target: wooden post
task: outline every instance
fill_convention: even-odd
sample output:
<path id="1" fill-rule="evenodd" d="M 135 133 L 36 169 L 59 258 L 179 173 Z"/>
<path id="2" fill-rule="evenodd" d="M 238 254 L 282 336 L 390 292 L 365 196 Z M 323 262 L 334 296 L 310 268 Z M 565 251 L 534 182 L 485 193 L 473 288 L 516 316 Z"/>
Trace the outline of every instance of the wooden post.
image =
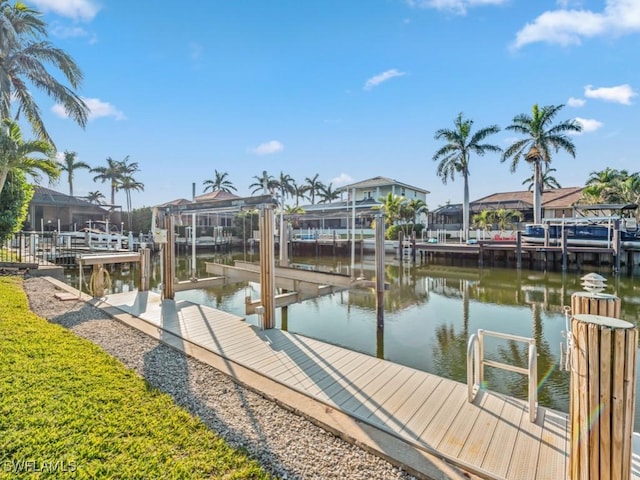
<path id="1" fill-rule="evenodd" d="M 375 240 L 375 255 L 376 277 L 376 309 L 377 327 L 379 330 L 384 328 L 384 294 L 385 272 L 385 247 L 384 243 L 385 223 L 384 215 L 376 215 Z"/>
<path id="2" fill-rule="evenodd" d="M 163 249 L 163 270 L 164 276 L 162 284 L 163 286 L 163 299 L 175 299 L 175 243 L 174 220 L 173 215 L 165 215 L 166 242 Z"/>
<path id="3" fill-rule="evenodd" d="M 92 294 L 94 298 L 99 298 L 104 296 L 103 268 L 103 264 L 94 264 L 93 267 L 93 271 L 91 284 L 92 290 Z"/>
<path id="4" fill-rule="evenodd" d="M 599 480 L 616 479 L 629 480 L 631 476 L 631 453 L 634 417 L 637 338 L 638 333 L 633 324 L 613 317 L 588 314 L 573 314 L 571 323 L 572 347 L 571 352 L 570 451 L 568 467 L 570 480 Z"/>
<path id="5" fill-rule="evenodd" d="M 140 248 L 139 251 L 140 257 L 140 261 L 139 266 L 140 270 L 139 291 L 145 291 L 149 290 L 150 282 L 150 268 L 151 264 L 150 257 L 150 248 Z"/>
<path id="6" fill-rule="evenodd" d="M 562 251 L 562 270 L 563 272 L 567 270 L 568 266 L 568 256 L 567 245 L 568 245 L 567 241 L 567 237 L 565 229 L 563 224 L 561 235 Z"/>
<path id="7" fill-rule="evenodd" d="M 518 270 L 522 268 L 522 232 L 517 230 L 516 235 L 516 267 Z"/>
<path id="8" fill-rule="evenodd" d="M 572 315 L 581 314 L 590 314 L 616 318 L 620 318 L 621 306 L 620 299 L 614 295 L 601 293 L 579 292 L 574 292 L 571 297 L 571 309 Z"/>
<path id="9" fill-rule="evenodd" d="M 614 223 L 613 242 L 614 268 L 614 272 L 617 273 L 620 271 L 621 241 L 620 228 L 620 221 L 615 219 Z"/>
<path id="10" fill-rule="evenodd" d="M 260 279 L 261 303 L 264 308 L 263 317 L 263 324 L 265 329 L 269 329 L 274 327 L 275 319 L 275 265 L 273 224 L 274 220 L 272 205 L 262 205 L 260 209 L 259 223 L 260 241 Z"/>

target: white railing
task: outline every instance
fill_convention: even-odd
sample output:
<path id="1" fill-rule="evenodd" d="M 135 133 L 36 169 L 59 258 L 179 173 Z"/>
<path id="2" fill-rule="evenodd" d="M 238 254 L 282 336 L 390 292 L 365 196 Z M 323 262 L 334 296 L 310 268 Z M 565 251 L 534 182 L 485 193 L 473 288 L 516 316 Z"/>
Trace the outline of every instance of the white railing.
<path id="1" fill-rule="evenodd" d="M 476 393 L 484 381 L 484 367 L 488 366 L 518 373 L 528 376 L 528 391 L 529 417 L 531 422 L 535 422 L 537 415 L 537 351 L 534 338 L 530 338 L 479 329 L 477 334 L 472 334 L 469 339 L 467 351 L 467 375 L 468 401 L 473 402 Z M 496 338 L 527 343 L 529 345 L 528 352 L 528 368 L 520 367 L 484 358 L 484 336 L 490 336 Z"/>

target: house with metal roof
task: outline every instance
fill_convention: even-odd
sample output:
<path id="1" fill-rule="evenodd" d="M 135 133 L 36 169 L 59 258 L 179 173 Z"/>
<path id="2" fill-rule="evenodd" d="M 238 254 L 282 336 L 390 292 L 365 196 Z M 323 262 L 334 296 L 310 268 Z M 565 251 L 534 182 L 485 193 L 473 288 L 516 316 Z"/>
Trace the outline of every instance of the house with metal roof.
<path id="1" fill-rule="evenodd" d="M 67 195 L 35 184 L 34 195 L 28 207 L 27 228 L 38 230 L 49 230 L 70 231 L 79 230 L 84 227 L 87 221 L 104 221 L 109 212 L 106 208 L 77 197 Z"/>

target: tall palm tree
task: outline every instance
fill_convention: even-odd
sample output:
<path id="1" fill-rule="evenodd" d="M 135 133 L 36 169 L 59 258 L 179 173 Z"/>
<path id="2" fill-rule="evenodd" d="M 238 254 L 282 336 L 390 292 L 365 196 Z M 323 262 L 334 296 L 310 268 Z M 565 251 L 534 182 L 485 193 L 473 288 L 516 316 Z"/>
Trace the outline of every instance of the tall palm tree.
<path id="1" fill-rule="evenodd" d="M 295 182 L 293 178 L 289 175 L 281 171 L 278 179 L 277 180 L 277 187 L 280 193 L 282 205 L 284 205 L 284 202 L 287 196 L 293 196 L 293 186 Z"/>
<path id="2" fill-rule="evenodd" d="M 327 185 L 322 184 L 320 187 L 320 191 L 317 193 L 320 198 L 319 203 L 330 203 L 340 198 L 340 194 L 337 190 L 333 188 L 332 182 Z"/>
<path id="3" fill-rule="evenodd" d="M 119 180 L 118 190 L 124 190 L 126 197 L 126 202 L 128 221 L 128 227 L 131 231 L 131 191 L 144 191 L 144 184 L 136 180 L 130 175 L 126 175 Z"/>
<path id="4" fill-rule="evenodd" d="M 473 121 L 464 118 L 461 112 L 454 121 L 454 129 L 440 129 L 435 132 L 435 140 L 443 140 L 448 142 L 434 154 L 433 161 L 439 161 L 437 173 L 445 185 L 448 179 L 454 180 L 456 173 L 462 175 L 464 183 L 463 210 L 463 238 L 468 240 L 469 226 L 469 192 L 468 179 L 470 172 L 469 168 L 470 154 L 474 153 L 481 156 L 488 152 L 500 152 L 501 148 L 495 145 L 487 143 L 481 143 L 489 136 L 497 133 L 501 130 L 496 124 L 481 129 L 472 134 Z"/>
<path id="5" fill-rule="evenodd" d="M 210 179 L 203 181 L 203 186 L 205 186 L 203 192 L 207 192 L 210 188 L 212 192 L 213 191 L 222 191 L 227 193 L 231 193 L 231 190 L 238 191 L 231 181 L 227 179 L 229 173 L 225 172 L 220 172 L 216 169 L 214 172 L 214 179 Z"/>
<path id="6" fill-rule="evenodd" d="M 278 181 L 265 170 L 260 176 L 252 176 L 257 181 L 249 185 L 249 188 L 253 188 L 252 194 L 262 191 L 265 195 L 269 193 L 274 194 L 275 190 L 278 186 Z"/>
<path id="7" fill-rule="evenodd" d="M 557 180 L 551 173 L 557 170 L 554 168 L 550 168 L 547 166 L 542 174 L 542 192 L 553 189 L 562 188 Z M 533 174 L 523 181 L 521 185 L 528 185 L 528 190 L 531 191 L 535 183 L 535 175 Z"/>
<path id="8" fill-rule="evenodd" d="M 298 207 L 301 199 L 304 200 L 309 189 L 308 185 L 300 185 L 293 181 L 292 188 L 292 195 L 295 199 L 295 206 Z"/>
<path id="9" fill-rule="evenodd" d="M 119 184 L 123 177 L 127 175 L 127 166 L 126 161 L 128 160 L 128 156 L 122 161 L 115 160 L 110 157 L 106 158 L 107 165 L 96 167 L 91 169 L 91 172 L 98 174 L 92 179 L 95 181 L 101 181 L 102 183 L 109 182 L 110 186 L 110 196 L 111 206 L 115 205 L 115 195 L 118 188 Z"/>
<path id="10" fill-rule="evenodd" d="M 16 119 L 23 113 L 31 126 L 36 136 L 54 145 L 45 127 L 39 108 L 31 94 L 32 87 L 43 92 L 61 105 L 72 119 L 82 127 L 86 125 L 89 109 L 81 98 L 73 90 L 78 88 L 83 78 L 82 72 L 69 54 L 51 44 L 47 39 L 46 23 L 42 20 L 39 12 L 26 6 L 21 2 L 12 3 L 7 0 L 0 0 L 0 118 L 10 118 L 12 103 L 17 104 Z M 48 65 L 54 67 L 66 80 L 70 86 L 66 86 L 57 80 L 54 75 L 47 70 Z"/>
<path id="11" fill-rule="evenodd" d="M 76 161 L 77 152 L 64 151 L 64 160 L 58 163 L 62 172 L 67 172 L 67 175 L 69 187 L 69 195 L 73 197 L 73 182 L 74 174 L 75 170 L 82 169 L 86 169 L 90 170 L 91 168 L 88 164 L 82 161 Z"/>
<path id="12" fill-rule="evenodd" d="M 105 197 L 103 193 L 99 191 L 90 191 L 85 198 L 90 203 L 94 203 L 99 205 L 104 204 Z"/>
<path id="13" fill-rule="evenodd" d="M 514 116 L 512 124 L 505 129 L 521 134 L 525 137 L 515 141 L 503 154 L 501 162 L 512 159 L 511 168 L 512 174 L 516 170 L 519 160 L 523 158 L 532 165 L 534 176 L 534 191 L 533 195 L 534 213 L 534 223 L 540 223 L 542 215 L 541 197 L 542 193 L 542 165 L 548 166 L 551 161 L 551 149 L 556 153 L 561 149 L 565 151 L 575 158 L 575 146 L 567 134 L 580 132 L 582 128 L 581 124 L 574 120 L 565 120 L 555 124 L 552 123 L 555 117 L 565 105 L 550 105 L 540 108 L 537 104 L 533 104 L 531 115 L 527 114 L 521 114 Z"/>
<path id="14" fill-rule="evenodd" d="M 19 125 L 9 118 L 5 118 L 0 127 L 0 193 L 3 189 L 10 171 L 21 171 L 31 176 L 38 183 L 43 175 L 47 176 L 51 182 L 59 177 L 60 171 L 59 166 L 53 157 L 54 149 L 51 144 L 43 140 L 23 140 Z"/>
<path id="15" fill-rule="evenodd" d="M 319 179 L 319 174 L 317 173 L 312 177 L 305 177 L 305 181 L 308 187 L 309 197 L 311 204 L 315 204 L 315 197 L 321 190 L 322 183 Z"/>

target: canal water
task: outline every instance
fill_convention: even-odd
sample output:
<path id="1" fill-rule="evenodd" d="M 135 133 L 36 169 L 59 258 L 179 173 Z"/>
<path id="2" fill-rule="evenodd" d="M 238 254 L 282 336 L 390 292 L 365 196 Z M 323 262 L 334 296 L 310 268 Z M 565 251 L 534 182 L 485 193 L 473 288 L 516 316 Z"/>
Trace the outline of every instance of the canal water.
<path id="1" fill-rule="evenodd" d="M 566 273 L 437 264 L 418 259 L 415 264 L 392 256 L 386 258 L 385 279 L 389 286 L 384 299 L 384 330 L 376 327 L 376 295 L 372 289 L 358 288 L 342 291 L 291 305 L 284 312 L 276 309 L 276 327 L 338 345 L 462 382 L 466 382 L 466 350 L 469 336 L 481 329 L 534 338 L 538 354 L 538 397 L 541 405 L 568 413 L 569 395 L 569 373 L 561 369 L 561 344 L 565 343 L 566 320 L 564 307 L 570 305 L 572 293 L 582 290 L 581 278 L 585 273 Z M 249 323 L 258 324 L 256 315 L 244 315 L 245 297 L 260 298 L 259 284 L 241 281 L 220 287 L 177 292 L 176 297 L 244 316 Z M 606 293 L 614 294 L 621 299 L 623 319 L 640 326 L 640 276 L 613 276 L 609 267 L 600 273 L 608 279 Z M 526 376 L 489 367 L 485 371 L 486 388 L 526 400 L 528 385 Z M 485 357 L 526 368 L 528 352 L 527 343 L 500 340 L 486 342 Z M 290 259 L 293 267 L 351 274 L 350 257 L 297 257 Z M 113 292 L 134 291 L 138 275 L 135 264 L 109 266 Z M 229 254 L 197 254 L 195 277 L 206 278 L 205 261 L 232 264 L 234 260 L 258 261 L 258 257 L 247 253 Z M 359 257 L 353 266 L 355 276 L 372 279 L 375 272 L 374 256 Z M 179 255 L 176 262 L 178 280 L 186 280 L 193 276 L 190 257 Z M 157 291 L 160 280 L 160 262 L 157 256 L 152 261 L 151 286 Z M 68 270 L 66 280 L 78 288 L 78 271 Z M 634 431 L 640 431 L 640 415 L 636 415 Z M 636 394 L 636 411 L 640 412 L 640 394 Z"/>

